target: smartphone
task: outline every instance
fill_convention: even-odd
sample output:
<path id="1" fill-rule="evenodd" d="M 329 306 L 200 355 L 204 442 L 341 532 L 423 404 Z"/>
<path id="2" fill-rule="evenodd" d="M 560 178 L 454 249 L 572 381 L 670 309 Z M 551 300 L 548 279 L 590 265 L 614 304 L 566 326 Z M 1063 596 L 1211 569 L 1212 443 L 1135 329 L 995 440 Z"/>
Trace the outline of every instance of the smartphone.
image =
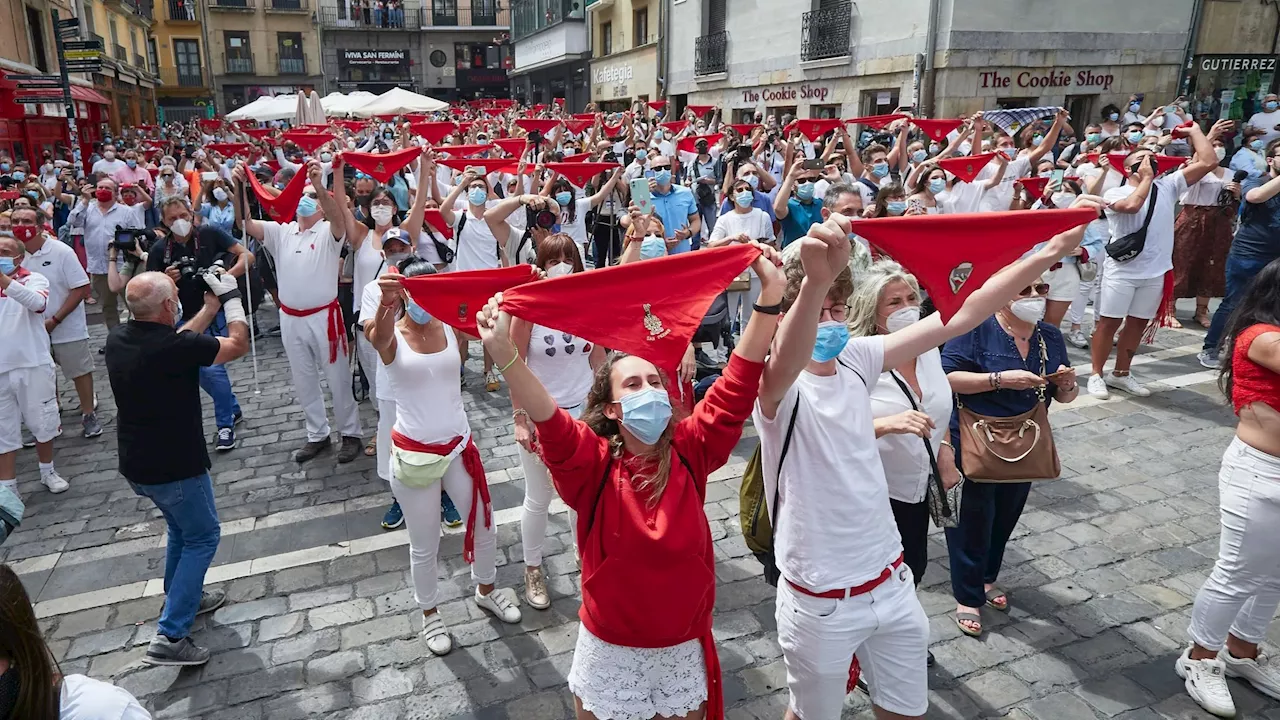
<path id="1" fill-rule="evenodd" d="M 653 214 L 654 210 L 649 184 L 649 179 L 643 177 L 630 180 L 630 188 L 632 203 L 644 214 Z"/>
<path id="2" fill-rule="evenodd" d="M 908 208 L 906 214 L 911 215 L 927 214 L 927 211 L 922 200 L 914 197 L 908 200 Z"/>
<path id="3" fill-rule="evenodd" d="M 1066 172 L 1062 169 L 1056 169 L 1051 172 L 1050 181 L 1050 186 L 1057 188 L 1061 186 Z"/>
<path id="4" fill-rule="evenodd" d="M 820 159 L 805 159 L 802 164 L 802 169 L 809 171 L 821 171 L 824 167 L 824 162 Z"/>

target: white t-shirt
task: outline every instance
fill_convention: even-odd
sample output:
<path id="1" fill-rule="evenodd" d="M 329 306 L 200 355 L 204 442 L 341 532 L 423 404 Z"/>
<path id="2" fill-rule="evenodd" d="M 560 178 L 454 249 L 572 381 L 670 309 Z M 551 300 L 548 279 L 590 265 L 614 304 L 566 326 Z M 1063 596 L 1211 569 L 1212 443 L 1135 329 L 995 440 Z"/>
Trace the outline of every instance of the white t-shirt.
<path id="1" fill-rule="evenodd" d="M 63 676 L 60 697 L 60 720 L 151 720 L 151 716 L 128 691 L 110 684 L 78 674 Z"/>
<path id="2" fill-rule="evenodd" d="M 20 279 L 14 278 L 8 293 L 0 292 L 0 374 L 16 369 L 50 366 L 53 362 L 50 352 L 49 337 L 44 327 L 44 309 L 34 311 L 12 296 L 14 283 L 47 299 L 44 304 L 47 309 L 48 282 L 44 276 L 36 272 L 30 272 Z"/>
<path id="3" fill-rule="evenodd" d="M 1120 187 L 1123 183 L 1123 176 L 1108 165 L 1104 168 L 1086 162 L 1077 167 L 1077 175 L 1081 180 L 1082 191 L 1087 191 L 1089 184 L 1095 179 L 1099 172 L 1107 172 L 1098 193 L 1102 197 L 1110 190 Z M 1110 237 L 1110 224 L 1106 218 L 1100 218 L 1090 222 L 1085 232 L 1091 237 Z"/>
<path id="4" fill-rule="evenodd" d="M 1029 155 L 1024 155 L 1008 162 L 1000 184 L 992 188 L 985 193 L 981 200 L 980 208 L 984 211 L 1008 211 L 1013 198 L 1015 180 L 1030 174 L 1031 164 Z M 974 179 L 973 183 L 982 183 L 994 177 L 999 168 L 998 161 L 994 160 L 984 167 Z"/>
<path id="5" fill-rule="evenodd" d="M 1275 129 L 1280 122 L 1280 109 L 1270 112 L 1258 112 L 1251 116 L 1247 125 L 1255 127 L 1264 131 L 1265 135 L 1263 136 L 1264 146 L 1273 140 L 1280 137 L 1280 130 Z"/>
<path id="6" fill-rule="evenodd" d="M 757 207 L 751 207 L 748 212 L 742 213 L 732 210 L 719 216 L 709 239 L 714 241 L 744 233 L 752 240 L 771 242 L 775 239 L 771 221 L 767 213 Z"/>
<path id="7" fill-rule="evenodd" d="M 89 285 L 89 278 L 74 252 L 68 245 L 46 235 L 45 242 L 36 254 L 28 253 L 23 263 L 24 267 L 45 277 L 49 284 L 48 303 L 45 318 L 49 318 L 60 309 L 72 291 Z M 50 334 L 50 343 L 58 344 L 83 340 L 89 338 L 83 301 L 56 326 Z"/>
<path id="8" fill-rule="evenodd" d="M 1161 277 L 1172 268 L 1172 259 L 1175 212 L 1179 198 L 1188 188 L 1183 172 L 1179 170 L 1155 180 L 1153 187 L 1158 189 L 1157 204 L 1148 227 L 1144 248 L 1138 256 L 1125 263 L 1118 263 L 1109 256 L 1105 257 L 1104 274 L 1110 279 L 1143 280 Z M 1106 213 L 1112 242 L 1140 229 L 1145 219 L 1150 199 L 1150 194 L 1136 214 L 1121 213 L 1110 210 L 1111 205 L 1129 196 L 1136 188 L 1132 185 L 1124 185 L 1105 192 L 1103 198 L 1107 205 Z"/>
<path id="9" fill-rule="evenodd" d="M 984 183 L 975 179 L 975 182 L 968 182 L 958 181 L 949 189 L 935 195 L 934 199 L 939 212 L 945 214 L 972 213 L 982 211 L 982 201 L 987 193 Z"/>
<path id="10" fill-rule="evenodd" d="M 784 577 L 816 592 L 852 587 L 874 579 L 902 553 L 902 545 L 889 502 L 888 489 L 875 438 L 869 390 L 862 378 L 874 384 L 883 369 L 883 336 L 852 339 L 838 357 L 835 375 L 824 377 L 804 371 L 782 399 L 774 420 L 766 419 L 757 401 L 753 419 L 760 436 L 762 467 L 769 469 L 765 475 L 765 496 L 770 504 L 778 479 L 773 477 L 793 408 L 799 411 L 792 440 L 781 470 L 780 509 L 774 512 L 776 562 Z"/>
<path id="11" fill-rule="evenodd" d="M 542 383 L 560 408 L 572 408 L 583 404 L 592 385 L 593 375 L 589 361 L 589 354 L 593 347 L 592 343 L 567 333 L 538 324 L 533 324 L 527 355 L 527 364 L 530 370 Z"/>
<path id="12" fill-rule="evenodd" d="M 91 168 L 91 173 L 103 173 L 112 177 L 117 172 L 127 167 L 126 163 L 117 156 L 114 160 L 109 160 L 102 158 L 95 162 Z"/>
<path id="13" fill-rule="evenodd" d="M 932 468 L 920 436 L 904 434 L 887 434 L 876 439 L 891 499 L 908 503 L 918 503 L 924 499 Z M 916 377 L 924 397 L 915 399 L 917 407 L 930 416 L 935 425 L 929 441 L 937 458 L 941 441 L 946 438 L 953 409 L 951 388 L 942 367 L 939 350 L 935 348 L 919 356 L 915 363 Z M 871 393 L 872 418 L 883 418 L 911 410 L 911 401 L 887 370 L 881 374 Z M 909 388 L 905 378 L 899 374 L 898 378 Z"/>
<path id="14" fill-rule="evenodd" d="M 569 211 L 567 207 L 561 208 L 559 215 L 561 228 L 561 232 L 569 235 L 579 246 L 584 245 L 588 242 L 586 216 L 592 207 L 589 197 L 570 201 L 576 203 L 574 218 L 571 223 L 569 216 Z"/>
<path id="15" fill-rule="evenodd" d="M 264 229 L 264 245 L 274 258 L 278 289 L 278 299 L 289 308 L 297 310 L 308 310 L 329 305 L 337 297 L 338 276 L 342 243 L 332 235 L 330 221 L 320 220 L 303 232 L 296 220 L 287 224 L 266 221 L 260 222 Z"/>
<path id="16" fill-rule="evenodd" d="M 466 270 L 493 269 L 501 266 L 497 239 L 486 221 L 472 214 L 468 206 L 465 202 L 455 209 L 455 214 L 460 215 L 465 212 L 466 221 L 460 233 L 456 232 L 455 225 L 456 253 L 452 270 Z"/>
<path id="17" fill-rule="evenodd" d="M 399 329 L 395 329 L 396 347 L 394 361 L 386 367 L 385 375 L 397 408 L 394 429 L 407 437 L 425 444 L 445 443 L 459 436 L 466 437 L 471 433 L 462 400 L 459 378 L 461 362 L 452 328 L 444 327 L 446 347 L 437 353 L 421 354 L 411 349 Z"/>

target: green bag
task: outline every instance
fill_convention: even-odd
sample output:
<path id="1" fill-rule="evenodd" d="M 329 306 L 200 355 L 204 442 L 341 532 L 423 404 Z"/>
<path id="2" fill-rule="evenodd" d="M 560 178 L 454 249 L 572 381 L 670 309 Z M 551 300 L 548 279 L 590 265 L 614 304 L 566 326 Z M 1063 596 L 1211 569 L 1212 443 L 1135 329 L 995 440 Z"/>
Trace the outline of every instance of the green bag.
<path id="1" fill-rule="evenodd" d="M 773 518 L 768 511 L 768 505 L 765 500 L 765 485 L 762 466 L 760 447 L 758 443 L 745 468 L 740 488 L 740 524 L 745 544 L 763 566 L 765 582 L 776 587 L 780 575 L 773 552 L 774 544 Z M 780 471 L 792 440 L 800 399 L 798 392 L 788 425 L 775 476 L 779 476 L 779 482 L 775 484 L 773 507 L 776 514 L 779 502 Z"/>
<path id="2" fill-rule="evenodd" d="M 393 445 L 390 452 L 393 477 L 405 486 L 420 489 L 426 488 L 440 481 L 452 462 L 452 456 L 443 456 L 422 452 L 399 449 Z"/>

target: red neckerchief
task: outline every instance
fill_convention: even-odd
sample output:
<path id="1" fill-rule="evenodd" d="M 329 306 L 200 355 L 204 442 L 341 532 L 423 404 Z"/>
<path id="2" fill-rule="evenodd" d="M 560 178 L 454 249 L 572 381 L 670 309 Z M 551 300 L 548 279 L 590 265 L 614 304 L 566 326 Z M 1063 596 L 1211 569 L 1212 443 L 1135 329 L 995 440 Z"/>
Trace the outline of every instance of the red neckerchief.
<path id="1" fill-rule="evenodd" d="M 792 125 L 804 136 L 811 141 L 815 141 L 819 139 L 827 133 L 838 129 L 842 124 L 840 119 L 800 119 L 793 121 Z"/>
<path id="2" fill-rule="evenodd" d="M 469 271 L 461 271 L 424 275 L 404 279 L 403 283 L 414 302 L 444 323 L 475 337 L 479 335 L 475 321 L 476 313 L 498 292 L 507 292 L 519 285 L 537 280 L 538 274 L 530 265 L 517 265 L 512 267 Z"/>
<path id="3" fill-rule="evenodd" d="M 743 138 L 749 138 L 752 132 L 757 128 L 763 127 L 758 123 L 744 123 L 740 124 L 732 124 L 728 125 L 733 129 Z"/>
<path id="4" fill-rule="evenodd" d="M 516 120 L 514 124 L 528 132 L 539 132 L 545 136 L 546 134 L 560 125 L 560 121 L 552 119 L 544 119 L 522 118 Z"/>
<path id="5" fill-rule="evenodd" d="M 933 119 L 915 118 L 910 121 L 929 137 L 934 140 L 939 142 L 943 141 L 950 132 L 960 127 L 963 123 L 963 119 Z"/>
<path id="6" fill-rule="evenodd" d="M 318 133 L 295 131 L 290 131 L 282 134 L 283 140 L 292 142 L 307 153 L 313 152 L 321 146 L 328 142 L 332 142 L 334 138 L 332 134 L 325 132 Z"/>
<path id="7" fill-rule="evenodd" d="M 658 112 L 662 112 L 667 105 L 667 100 L 660 100 L 658 101 L 650 101 L 646 103 L 649 108 L 653 110 Z"/>
<path id="8" fill-rule="evenodd" d="M 13 275 L 10 276 L 12 280 L 21 284 L 25 285 L 22 281 L 32 273 L 21 266 L 18 266 Z M 3 289 L 0 289 L 0 297 L 7 297 Z"/>
<path id="9" fill-rule="evenodd" d="M 1017 179 L 1015 182 L 1022 185 L 1027 191 L 1032 200 L 1042 197 L 1045 189 L 1050 179 L 1045 177 L 1027 177 Z"/>
<path id="10" fill-rule="evenodd" d="M 706 140 L 709 149 L 722 139 L 724 133 L 714 133 L 712 134 L 690 136 L 683 138 L 677 142 L 676 148 L 678 152 L 697 153 L 696 145 L 699 140 Z"/>
<path id="11" fill-rule="evenodd" d="M 225 157 L 234 157 L 234 156 L 247 153 L 252 146 L 248 143 L 211 143 L 204 146 L 205 151 L 221 153 Z"/>
<path id="12" fill-rule="evenodd" d="M 261 206 L 271 220 L 283 224 L 290 222 L 294 219 L 298 205 L 308 180 L 305 172 L 297 172 L 284 189 L 276 196 L 270 195 L 262 186 L 254 173 L 247 173 L 250 185 Z"/>
<path id="13" fill-rule="evenodd" d="M 885 115 L 864 116 L 843 120 L 846 125 L 851 124 L 865 125 L 874 129 L 880 129 L 897 120 L 907 117 L 901 114 L 887 114 Z"/>
<path id="14" fill-rule="evenodd" d="M 588 162 L 584 161 L 575 163 L 550 163 L 546 164 L 547 169 L 551 170 L 563 176 L 573 185 L 584 189 L 591 178 L 601 173 L 613 170 L 621 166 L 615 162 Z"/>
<path id="15" fill-rule="evenodd" d="M 677 120 L 659 123 L 658 126 L 676 135 L 680 134 L 686 130 L 691 123 L 687 120 Z"/>
<path id="16" fill-rule="evenodd" d="M 582 133 L 591 127 L 594 121 L 588 120 L 566 120 L 562 122 L 567 131 L 576 135 Z"/>
<path id="17" fill-rule="evenodd" d="M 698 105 L 690 104 L 686 106 L 686 110 L 691 112 L 696 116 L 701 116 L 705 115 L 713 110 L 715 106 L 713 105 Z"/>
<path id="18" fill-rule="evenodd" d="M 978 155 L 964 156 L 941 159 L 937 161 L 938 166 L 965 182 L 971 182 L 984 167 L 995 157 L 995 152 Z"/>
<path id="19" fill-rule="evenodd" d="M 521 157 L 528 146 L 528 141 L 524 138 L 502 138 L 493 140 L 492 144 L 500 148 L 510 156 L 517 158 Z"/>
<path id="20" fill-rule="evenodd" d="M 382 183 L 387 183 L 397 171 L 405 167 L 423 154 L 421 148 L 411 147 L 403 150 L 387 153 L 368 153 L 349 151 L 340 154 L 344 162 L 372 177 Z"/>
<path id="21" fill-rule="evenodd" d="M 410 128 L 411 132 L 422 137 L 431 145 L 436 145 L 453 133 L 457 128 L 457 124 L 453 122 L 421 122 L 419 123 L 411 123 Z"/>
<path id="22" fill-rule="evenodd" d="M 518 162 L 511 158 L 488 158 L 484 159 L 450 158 L 436 160 L 438 164 L 463 172 L 470 167 L 483 167 L 486 175 L 495 172 L 514 173 L 518 166 Z"/>

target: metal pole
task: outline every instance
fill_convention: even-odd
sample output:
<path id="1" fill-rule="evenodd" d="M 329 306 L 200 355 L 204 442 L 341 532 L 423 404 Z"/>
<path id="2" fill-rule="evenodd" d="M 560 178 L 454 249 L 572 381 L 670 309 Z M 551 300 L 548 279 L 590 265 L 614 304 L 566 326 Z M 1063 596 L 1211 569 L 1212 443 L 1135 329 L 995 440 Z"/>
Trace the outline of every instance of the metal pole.
<path id="1" fill-rule="evenodd" d="M 935 102 L 935 89 L 936 75 L 935 62 L 939 17 L 939 0 L 930 0 L 929 15 L 927 30 L 923 74 L 920 90 L 920 105 L 916 108 L 917 116 L 933 117 L 936 109 Z"/>
<path id="2" fill-rule="evenodd" d="M 74 167 L 81 168 L 81 154 L 74 102 L 71 96 L 71 89 L 64 49 L 64 44 L 61 33 L 57 32 L 60 18 L 58 10 L 52 8 L 51 16 L 55 30 L 55 46 L 58 58 L 63 97 L 68 127 L 68 140 L 71 147 Z"/>

